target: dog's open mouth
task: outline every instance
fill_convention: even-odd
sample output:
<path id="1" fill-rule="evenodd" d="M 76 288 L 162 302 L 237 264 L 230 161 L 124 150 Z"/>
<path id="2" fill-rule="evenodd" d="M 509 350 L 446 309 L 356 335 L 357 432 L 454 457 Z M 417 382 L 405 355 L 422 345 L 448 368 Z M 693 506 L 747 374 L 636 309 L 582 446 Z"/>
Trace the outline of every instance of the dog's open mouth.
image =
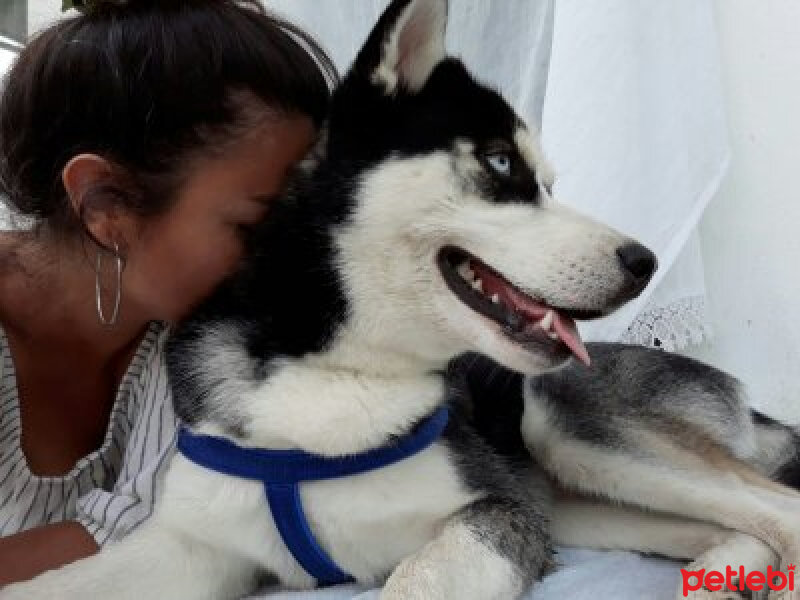
<path id="1" fill-rule="evenodd" d="M 438 265 L 449 288 L 462 302 L 478 313 L 500 325 L 511 339 L 523 345 L 548 348 L 554 352 L 566 350 L 587 366 L 591 363 L 588 353 L 575 325 L 575 319 L 589 319 L 603 316 L 599 311 L 580 311 L 551 306 L 542 300 L 532 297 L 510 283 L 498 272 L 465 251 L 449 245 L 439 252 Z"/>

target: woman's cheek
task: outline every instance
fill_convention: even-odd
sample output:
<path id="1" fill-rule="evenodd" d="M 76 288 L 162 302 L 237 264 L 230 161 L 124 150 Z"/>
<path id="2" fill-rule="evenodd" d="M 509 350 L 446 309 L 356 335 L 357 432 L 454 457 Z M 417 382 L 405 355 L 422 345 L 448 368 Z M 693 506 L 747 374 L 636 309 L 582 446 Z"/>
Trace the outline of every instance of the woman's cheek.
<path id="1" fill-rule="evenodd" d="M 215 230 L 202 239 L 198 236 L 181 244 L 168 244 L 162 239 L 162 244 L 149 247 L 146 253 L 137 255 L 135 260 L 131 261 L 125 274 L 125 283 L 129 300 L 146 310 L 151 318 L 173 322 L 188 315 L 192 309 L 205 299 L 225 277 L 235 270 L 243 255 L 243 246 L 240 235 L 236 235 L 232 227 L 223 231 Z"/>
<path id="2" fill-rule="evenodd" d="M 196 274 L 197 284 L 190 287 L 201 290 L 203 295 L 210 293 L 224 278 L 235 270 L 241 260 L 243 253 L 243 246 L 240 240 L 236 238 L 225 241 L 221 240 L 209 248 L 210 252 L 206 256 L 204 260 L 198 264 L 196 269 L 186 269 L 186 272 L 192 272 Z"/>

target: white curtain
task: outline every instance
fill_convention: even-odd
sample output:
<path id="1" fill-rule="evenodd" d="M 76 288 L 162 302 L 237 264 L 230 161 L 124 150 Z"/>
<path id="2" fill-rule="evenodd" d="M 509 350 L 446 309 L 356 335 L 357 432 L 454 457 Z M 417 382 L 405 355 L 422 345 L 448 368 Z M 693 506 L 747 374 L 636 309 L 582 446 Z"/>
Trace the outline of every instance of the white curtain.
<path id="1" fill-rule="evenodd" d="M 562 200 L 639 239 L 657 253 L 661 267 L 650 287 L 640 298 L 609 318 L 580 326 L 587 339 L 622 340 L 673 349 L 700 342 L 710 333 L 705 311 L 705 291 L 700 248 L 695 229 L 704 208 L 716 192 L 729 160 L 712 6 L 709 0 L 451 0 L 448 39 L 449 52 L 461 56 L 478 76 L 501 90 L 532 127 L 541 124 L 544 146 L 559 175 L 556 192 Z M 328 49 L 343 72 L 387 2 L 383 0 L 266 0 L 265 5 L 307 29 Z"/>
<path id="2" fill-rule="evenodd" d="M 2 82 L 5 75 L 16 57 L 16 53 L 12 49 L 0 46 L 0 91 L 2 88 Z M 0 231 L 12 228 L 11 227 L 11 221 L 9 213 L 7 212 L 2 193 L 0 193 Z"/>
<path id="3" fill-rule="evenodd" d="M 623 340 L 676 349 L 701 341 L 709 332 L 701 254 L 695 227 L 704 209 L 717 190 L 730 160 L 713 11 L 711 0 L 556 0 L 552 55 L 543 118 L 544 145 L 559 174 L 558 196 L 572 205 L 640 239 L 657 253 L 661 267 L 647 292 L 612 317 L 581 328 L 589 339 Z"/>
<path id="4" fill-rule="evenodd" d="M 448 50 L 462 57 L 481 79 L 502 90 L 505 95 L 528 120 L 536 124 L 540 122 L 550 55 L 553 15 L 553 0 L 451 0 L 448 24 Z M 262 0 L 266 7 L 299 25 L 314 36 L 329 53 L 343 75 L 377 19 L 389 3 L 385 0 Z"/>

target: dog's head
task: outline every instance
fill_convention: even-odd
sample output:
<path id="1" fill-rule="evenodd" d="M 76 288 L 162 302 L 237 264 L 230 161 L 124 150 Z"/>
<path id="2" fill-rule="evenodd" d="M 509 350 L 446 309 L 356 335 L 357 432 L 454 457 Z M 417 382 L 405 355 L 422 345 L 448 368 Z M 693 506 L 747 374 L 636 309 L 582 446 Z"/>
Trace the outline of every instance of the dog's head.
<path id="1" fill-rule="evenodd" d="M 345 179 L 352 199 L 347 220 L 335 233 L 336 266 L 347 301 L 347 318 L 339 333 L 351 342 L 355 339 L 369 348 L 387 348 L 437 362 L 467 351 L 478 351 L 517 371 L 535 373 L 561 365 L 571 356 L 588 361 L 573 320 L 604 316 L 641 292 L 657 267 L 652 252 L 625 236 L 557 204 L 551 196 L 553 177 L 538 144 L 537 133 L 529 129 L 499 94 L 476 81 L 460 61 L 445 55 L 446 0 L 396 0 L 387 8 L 335 96 L 327 134 L 325 168 Z"/>

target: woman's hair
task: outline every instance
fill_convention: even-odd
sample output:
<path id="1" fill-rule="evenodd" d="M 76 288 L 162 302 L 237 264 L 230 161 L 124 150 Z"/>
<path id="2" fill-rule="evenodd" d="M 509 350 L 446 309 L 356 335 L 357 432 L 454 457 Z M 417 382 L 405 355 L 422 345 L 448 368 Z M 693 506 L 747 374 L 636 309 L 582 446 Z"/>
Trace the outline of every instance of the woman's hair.
<path id="1" fill-rule="evenodd" d="M 309 36 L 296 27 L 268 14 L 255 0 L 94 0 L 85 13 L 62 21 L 38 34 L 24 49 L 8 75 L 0 102 L 0 195 L 5 195 L 12 211 L 65 233 L 81 223 L 70 207 L 60 175 L 70 158 L 82 153 L 98 154 L 112 163 L 113 176 L 90 194 L 87 201 L 96 206 L 113 203 L 141 215 L 157 214 L 167 208 L 184 178 L 187 161 L 216 151 L 254 125 L 254 115 L 308 115 L 318 127 L 324 119 L 336 73 L 328 56 Z"/>

